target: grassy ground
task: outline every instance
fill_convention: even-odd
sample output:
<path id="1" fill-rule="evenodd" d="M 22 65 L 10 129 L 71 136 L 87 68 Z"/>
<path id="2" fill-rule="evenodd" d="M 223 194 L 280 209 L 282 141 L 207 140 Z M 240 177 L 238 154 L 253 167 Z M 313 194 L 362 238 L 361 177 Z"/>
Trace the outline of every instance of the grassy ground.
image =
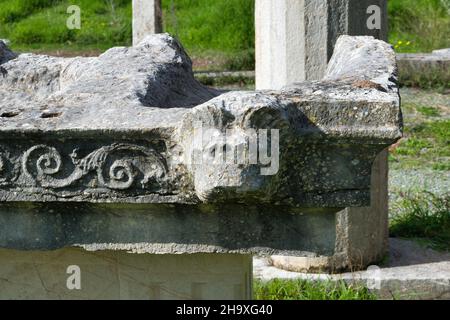
<path id="1" fill-rule="evenodd" d="M 390 236 L 414 239 L 427 246 L 433 249 L 445 251 L 450 251 L 450 195 L 447 194 L 439 196 L 431 193 L 425 193 L 409 194 L 403 195 L 402 199 L 395 203 L 393 210 L 395 212 L 390 221 Z"/>
<path id="2" fill-rule="evenodd" d="M 446 48 L 450 47 L 450 37 L 448 36 L 450 28 L 450 0 L 388 0 L 389 12 L 389 25 L 390 31 L 389 40 L 395 47 L 398 52 L 430 52 L 434 49 L 439 48 Z"/>
<path id="3" fill-rule="evenodd" d="M 273 280 L 267 283 L 256 280 L 254 283 L 254 297 L 258 300 L 375 300 L 376 296 L 370 292 L 367 288 L 360 286 L 347 285 L 344 281 L 336 283 L 324 281 L 318 281 L 318 282 L 303 280 Z"/>
<path id="4" fill-rule="evenodd" d="M 112 46 L 130 45 L 132 36 L 131 21 L 131 0 L 0 0 L 0 38 L 10 39 L 15 50 L 26 51 L 49 52 L 53 54 L 68 55 L 80 54 L 85 55 L 94 55 Z M 194 57 L 195 67 L 200 70 L 250 70 L 254 68 L 254 0 L 163 0 L 164 29 L 181 39 L 189 54 Z M 399 52 L 427 52 L 437 48 L 450 47 L 450 38 L 447 33 L 450 28 L 450 0 L 389 0 L 390 40 Z M 68 5 L 77 4 L 81 9 L 81 30 L 69 30 L 66 26 L 66 19 L 70 16 L 66 12 Z"/>
<path id="5" fill-rule="evenodd" d="M 415 107 L 415 111 L 421 114 L 429 114 L 430 119 L 425 121 L 412 123 L 406 126 L 404 132 L 405 137 L 401 142 L 392 148 L 391 159 L 394 168 L 417 168 L 424 167 L 436 170 L 446 171 L 450 170 L 450 119 L 441 120 L 435 114 L 439 112 L 438 109 L 420 105 Z M 409 107 L 413 107 L 412 105 L 406 105 L 404 110 Z"/>
<path id="6" fill-rule="evenodd" d="M 201 73 L 196 74 L 196 79 L 201 83 L 207 86 L 223 89 L 221 90 L 255 90 L 255 80 L 253 76 L 252 78 L 239 75 L 234 75 L 215 77 L 210 77 L 206 76 Z"/>
<path id="7" fill-rule="evenodd" d="M 391 236 L 416 239 L 423 244 L 434 249 L 450 251 L 450 100 L 447 93 L 420 90 L 409 88 L 404 88 L 401 92 L 403 102 L 402 107 L 404 116 L 405 134 L 403 139 L 396 145 L 391 148 L 390 161 L 390 230 Z"/>
<path id="8" fill-rule="evenodd" d="M 64 51 L 99 50 L 104 50 L 110 47 L 120 45 L 127 45 L 131 43 L 131 0 L 76 0 L 72 1 L 66 0 L 0 0 L 0 38 L 7 38 L 11 40 L 14 49 L 26 51 L 30 50 L 35 51 L 53 50 L 57 47 L 64 48 Z M 69 30 L 66 26 L 66 20 L 71 15 L 66 12 L 68 7 L 73 4 L 81 7 L 81 30 Z"/>
<path id="9" fill-rule="evenodd" d="M 113 46 L 131 45 L 132 38 L 131 17 L 132 11 L 131 0 L 0 0 L 0 38 L 11 39 L 13 50 L 40 52 L 67 56 L 80 55 L 95 55 Z M 164 29 L 180 39 L 190 55 L 194 57 L 197 69 L 227 69 L 234 70 L 254 68 L 254 24 L 253 20 L 254 0 L 163 0 Z M 66 11 L 69 5 L 78 5 L 81 10 L 81 30 L 69 30 L 66 26 L 66 20 L 69 16 Z"/>
<path id="10" fill-rule="evenodd" d="M 446 172 L 450 170 L 450 99 L 448 99 L 449 92 L 441 92 L 429 90 L 421 90 L 404 88 L 401 90 L 402 100 L 402 107 L 404 122 L 404 138 L 390 149 L 390 156 L 391 168 L 395 170 L 419 169 L 426 170 L 434 170 Z"/>

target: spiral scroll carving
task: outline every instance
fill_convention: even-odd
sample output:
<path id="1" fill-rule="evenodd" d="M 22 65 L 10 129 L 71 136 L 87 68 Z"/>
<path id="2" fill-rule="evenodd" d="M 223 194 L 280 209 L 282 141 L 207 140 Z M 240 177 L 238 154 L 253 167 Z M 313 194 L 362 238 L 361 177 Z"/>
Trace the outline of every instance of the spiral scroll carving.
<path id="1" fill-rule="evenodd" d="M 96 173 L 96 178 L 93 183 L 91 179 L 88 185 L 117 190 L 126 190 L 135 185 L 143 189 L 150 189 L 164 183 L 164 178 L 167 173 L 166 163 L 163 157 L 153 149 L 131 144 L 114 144 L 102 147 L 81 158 L 78 155 L 77 148 L 65 158 L 70 158 L 72 163 L 65 166 L 63 158 L 56 148 L 45 145 L 37 145 L 27 150 L 22 157 L 22 169 L 27 177 L 40 186 L 50 188 L 62 188 L 70 186 L 80 181 L 89 174 Z M 136 180 L 141 177 L 140 183 Z"/>

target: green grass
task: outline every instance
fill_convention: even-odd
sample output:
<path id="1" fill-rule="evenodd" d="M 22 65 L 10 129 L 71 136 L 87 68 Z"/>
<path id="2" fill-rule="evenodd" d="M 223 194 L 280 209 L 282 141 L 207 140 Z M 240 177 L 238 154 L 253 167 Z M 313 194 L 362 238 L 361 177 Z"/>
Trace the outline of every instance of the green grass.
<path id="1" fill-rule="evenodd" d="M 389 40 L 395 47 L 398 52 L 410 53 L 411 52 L 430 52 L 434 49 L 450 47 L 450 39 L 449 35 L 450 25 L 450 0 L 388 0 L 389 20 L 389 27 L 390 31 Z"/>
<path id="2" fill-rule="evenodd" d="M 264 282 L 257 280 L 254 283 L 254 298 L 258 300 L 376 300 L 376 295 L 372 293 L 366 288 L 360 285 L 351 285 L 347 284 L 343 281 L 334 282 L 328 281 L 289 280 L 282 280 L 276 279 L 269 282 Z"/>
<path id="3" fill-rule="evenodd" d="M 183 44 L 189 54 L 195 58 L 212 61 L 213 64 L 196 67 L 201 70 L 254 70 L 254 64 L 254 0 L 163 0 L 163 12 L 164 30 L 176 36 Z"/>
<path id="4" fill-rule="evenodd" d="M 104 49 L 114 46 L 127 45 L 131 44 L 131 35 L 132 31 L 131 20 L 131 1 L 127 0 L 75 0 L 71 1 L 65 0 L 16 0 L 12 1 L 0 0 L 0 38 L 7 38 L 11 40 L 14 49 L 18 50 L 42 50 L 54 48 L 55 44 L 67 50 L 79 50 L 85 46 L 89 48 L 95 47 Z M 66 26 L 66 20 L 69 16 L 66 11 L 70 5 L 78 5 L 81 9 L 81 30 L 69 30 Z"/>
<path id="5" fill-rule="evenodd" d="M 132 8 L 129 0 L 0 0 L 0 38 L 11 39 L 14 49 L 43 51 L 47 48 L 53 49 L 56 44 L 68 51 L 78 51 L 85 47 L 103 50 L 113 46 L 130 45 L 132 36 L 131 21 Z M 200 65 L 199 69 L 208 69 L 249 70 L 254 68 L 254 0 L 163 0 L 164 29 L 180 39 L 190 55 L 201 60 L 212 61 L 212 63 Z M 450 0 L 389 0 L 390 34 L 389 38 L 399 52 L 426 52 L 437 48 L 450 47 L 450 38 L 448 32 L 450 25 L 448 10 L 450 6 Z M 81 30 L 69 30 L 64 26 L 68 15 L 65 10 L 72 4 L 79 5 L 81 9 L 82 26 Z"/>
<path id="6" fill-rule="evenodd" d="M 25 0 L 27 1 L 19 0 L 0 0 L 0 24 L 12 23 L 17 22 L 26 17 L 38 11 L 51 6 L 56 5 L 62 1 L 56 0 Z"/>
<path id="7" fill-rule="evenodd" d="M 434 107 L 422 106 L 417 106 L 416 108 L 418 112 L 419 112 L 423 115 L 429 117 L 438 117 L 440 116 L 440 112 L 435 108 Z"/>
<path id="8" fill-rule="evenodd" d="M 403 195 L 403 199 L 394 206 L 392 217 L 390 221 L 390 234 L 394 237 L 412 238 L 421 242 L 434 249 L 448 251 L 450 251 L 450 193 L 442 196 L 438 196 L 428 193 L 410 195 Z"/>
<path id="9" fill-rule="evenodd" d="M 229 52 L 251 50 L 254 48 L 254 0 L 173 0 L 163 1 L 164 29 L 172 34 L 176 35 L 183 42 L 184 46 L 193 50 L 213 50 Z"/>
<path id="10" fill-rule="evenodd" d="M 253 78 L 249 78 L 244 76 L 233 76 L 213 77 L 209 77 L 199 74 L 200 75 L 196 75 L 196 79 L 203 84 L 208 86 L 219 87 L 225 87 L 229 85 L 233 85 L 238 84 L 240 87 L 245 88 L 256 85 L 255 84 L 255 80 Z"/>
<path id="11" fill-rule="evenodd" d="M 402 169 L 417 168 L 430 168 L 443 171 L 450 170 L 450 120 L 439 118 L 440 113 L 438 109 L 424 106 L 407 103 L 403 105 L 403 110 L 416 111 L 425 118 L 419 121 L 405 123 L 404 137 L 396 147 L 391 149 L 390 160 L 395 168 L 401 166 Z"/>

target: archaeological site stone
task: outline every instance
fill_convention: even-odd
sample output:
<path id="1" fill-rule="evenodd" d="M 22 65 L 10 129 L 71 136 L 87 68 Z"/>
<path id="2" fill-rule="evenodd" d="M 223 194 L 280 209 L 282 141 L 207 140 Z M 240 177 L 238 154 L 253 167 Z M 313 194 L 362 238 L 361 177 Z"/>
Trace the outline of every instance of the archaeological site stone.
<path id="1" fill-rule="evenodd" d="M 372 37 L 340 36 L 324 80 L 292 84 L 278 91 L 234 92 L 223 93 L 203 86 L 194 79 L 190 60 L 179 43 L 167 34 L 147 36 L 139 45 L 129 48 L 114 48 L 95 58 L 60 58 L 30 54 L 15 55 L 0 41 L 1 67 L 5 74 L 0 79 L 0 248 L 19 250 L 54 250 L 67 247 L 81 247 L 89 251 L 110 250 L 155 254 L 204 253 L 228 253 L 272 255 L 333 255 L 337 247 L 337 212 L 347 207 L 368 206 L 371 200 L 371 168 L 378 154 L 402 136 L 402 124 L 394 50 L 387 44 Z M 246 156 L 243 161 L 235 161 L 240 152 Z"/>
<path id="2" fill-rule="evenodd" d="M 450 48 L 445 49 L 435 50 L 431 53 L 405 53 L 397 55 L 397 61 L 401 76 L 402 82 L 415 84 L 419 83 L 438 84 L 445 86 L 450 86 Z"/>
<path id="3" fill-rule="evenodd" d="M 294 82 L 301 82 L 307 80 L 320 80 L 326 76 L 328 64 L 335 49 L 336 42 L 341 35 L 364 36 L 371 36 L 387 42 L 388 17 L 387 0 L 255 0 L 256 65 L 255 76 L 257 89 L 280 89 Z M 378 155 L 372 166 L 371 201 L 370 206 L 358 207 L 348 207 L 337 214 L 336 245 L 335 253 L 331 256 L 318 255 L 318 257 L 297 256 L 295 269 L 306 272 L 331 271 L 348 268 L 353 269 L 363 268 L 367 264 L 383 259 L 387 252 L 388 226 L 388 172 L 387 149 Z M 278 260 L 278 256 L 273 258 L 274 264 L 280 265 L 285 259 Z M 291 264 L 285 268 L 292 268 Z"/>

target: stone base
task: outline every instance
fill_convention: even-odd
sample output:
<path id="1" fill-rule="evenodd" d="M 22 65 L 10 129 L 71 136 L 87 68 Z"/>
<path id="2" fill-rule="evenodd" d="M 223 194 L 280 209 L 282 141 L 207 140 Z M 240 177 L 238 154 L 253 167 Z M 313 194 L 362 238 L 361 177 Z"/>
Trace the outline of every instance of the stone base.
<path id="1" fill-rule="evenodd" d="M 214 254 L 168 255 L 132 254 L 121 251 L 88 252 L 77 248 L 60 249 L 62 250 L 40 252 L 36 251 L 30 252 L 0 249 L 0 299 L 193 299 L 252 299 L 252 259 L 250 255 Z M 67 273 L 69 266 L 79 266 L 81 289 L 68 289 L 67 283 L 72 286 L 76 284 L 74 271 Z"/>
<path id="2" fill-rule="evenodd" d="M 272 256 L 270 260 L 273 266 L 284 270 L 296 272 L 311 272 L 315 273 L 326 272 L 332 273 L 347 270 L 353 271 L 362 270 L 371 264 L 381 261 L 387 253 L 388 245 L 388 150 L 381 152 L 374 163 L 372 169 L 371 194 L 371 207 L 348 208 L 336 214 L 336 236 L 335 251 L 333 255 L 327 256 L 310 257 L 296 256 Z"/>
<path id="3" fill-rule="evenodd" d="M 381 299 L 425 299 L 441 299 L 446 300 L 450 299 L 450 253 L 438 252 L 422 246 L 412 241 L 392 238 L 390 242 L 389 258 L 382 264 L 378 266 L 372 266 L 365 271 L 331 274 L 321 273 L 317 274 L 293 272 L 283 270 L 272 266 L 268 259 L 260 258 L 254 258 L 254 277 L 265 282 L 275 279 L 295 280 L 299 279 L 315 281 L 339 282 L 344 281 L 352 285 L 361 285 L 367 287 Z M 286 263 L 290 262 L 287 258 Z"/>

